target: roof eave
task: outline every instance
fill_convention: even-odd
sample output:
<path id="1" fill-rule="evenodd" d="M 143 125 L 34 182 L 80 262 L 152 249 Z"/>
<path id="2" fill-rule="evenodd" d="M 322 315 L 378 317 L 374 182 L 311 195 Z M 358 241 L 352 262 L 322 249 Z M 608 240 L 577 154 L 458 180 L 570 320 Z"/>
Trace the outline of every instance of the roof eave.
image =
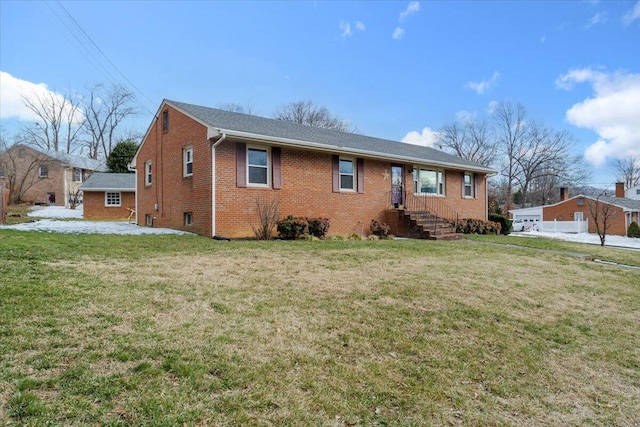
<path id="1" fill-rule="evenodd" d="M 473 172 L 480 172 L 490 174 L 497 172 L 490 168 L 472 166 L 454 163 L 431 160 L 407 156 L 402 156 L 345 147 L 339 147 L 331 145 L 287 138 L 269 136 L 207 126 L 208 130 L 208 137 L 210 138 L 224 133 L 228 136 L 239 138 L 246 140 L 253 140 L 263 142 L 276 143 L 299 148 L 312 148 L 319 151 L 323 151 L 335 153 L 354 154 L 358 154 L 377 159 L 396 161 L 400 161 L 446 167 L 459 170 L 465 170 Z"/>

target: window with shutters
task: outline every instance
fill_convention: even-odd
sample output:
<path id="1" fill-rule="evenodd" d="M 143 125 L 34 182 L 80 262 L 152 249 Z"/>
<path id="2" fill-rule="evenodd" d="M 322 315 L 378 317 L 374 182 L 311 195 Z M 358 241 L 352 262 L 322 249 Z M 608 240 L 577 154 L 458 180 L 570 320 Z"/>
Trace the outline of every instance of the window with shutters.
<path id="1" fill-rule="evenodd" d="M 343 158 L 341 157 L 339 161 L 340 185 L 340 190 L 355 191 L 355 163 L 353 159 Z"/>

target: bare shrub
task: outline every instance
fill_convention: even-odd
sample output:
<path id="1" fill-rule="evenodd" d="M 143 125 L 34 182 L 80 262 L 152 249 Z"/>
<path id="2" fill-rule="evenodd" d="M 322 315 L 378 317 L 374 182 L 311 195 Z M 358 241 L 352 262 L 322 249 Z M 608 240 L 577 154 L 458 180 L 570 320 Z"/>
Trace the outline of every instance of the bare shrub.
<path id="1" fill-rule="evenodd" d="M 279 203 L 274 198 L 264 197 L 260 197 L 255 200 L 255 210 L 258 222 L 250 221 L 250 224 L 255 236 L 259 240 L 270 240 L 273 238 L 274 232 L 279 216 Z"/>

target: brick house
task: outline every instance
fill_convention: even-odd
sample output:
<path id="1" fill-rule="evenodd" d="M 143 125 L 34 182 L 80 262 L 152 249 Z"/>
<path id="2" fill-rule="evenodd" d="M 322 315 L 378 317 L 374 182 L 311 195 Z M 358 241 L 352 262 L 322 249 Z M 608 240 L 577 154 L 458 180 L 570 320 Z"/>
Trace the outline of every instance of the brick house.
<path id="1" fill-rule="evenodd" d="M 18 187 L 27 188 L 21 198 L 22 202 L 36 204 L 62 206 L 68 206 L 71 199 L 77 195 L 81 196 L 78 192 L 80 186 L 94 171 L 107 171 L 104 162 L 81 156 L 73 155 L 60 152 L 44 151 L 25 145 L 15 145 L 0 155 L 0 185 L 13 186 L 16 192 Z"/>
<path id="2" fill-rule="evenodd" d="M 131 218 L 135 218 L 135 174 L 131 173 L 106 173 L 96 172 L 85 181 L 80 188 L 83 192 L 84 197 L 83 204 L 83 215 L 84 219 L 100 220 L 127 220 Z"/>
<path id="3" fill-rule="evenodd" d="M 330 234 L 368 234 L 371 219 L 389 222 L 395 235 L 408 234 L 411 219 L 407 211 L 427 208 L 453 216 L 487 219 L 486 177 L 495 171 L 479 164 L 431 148 L 210 108 L 165 100 L 147 131 L 131 165 L 136 171 L 136 205 L 138 224 L 188 230 L 202 235 L 234 238 L 253 237 L 252 224 L 257 224 L 256 205 L 272 200 L 278 204 L 280 216 L 326 217 L 331 220 Z"/>
<path id="4" fill-rule="evenodd" d="M 629 225 L 633 222 L 639 223 L 640 209 L 640 200 L 625 198 L 624 187 L 622 183 L 616 183 L 616 197 L 606 196 L 596 197 L 580 195 L 569 198 L 567 188 L 561 188 L 561 201 L 551 205 L 542 206 L 543 221 L 567 221 L 588 220 L 588 233 L 596 233 L 595 220 L 592 213 L 598 210 L 601 219 L 605 209 L 608 213 L 610 226 L 606 234 L 626 236 Z"/>

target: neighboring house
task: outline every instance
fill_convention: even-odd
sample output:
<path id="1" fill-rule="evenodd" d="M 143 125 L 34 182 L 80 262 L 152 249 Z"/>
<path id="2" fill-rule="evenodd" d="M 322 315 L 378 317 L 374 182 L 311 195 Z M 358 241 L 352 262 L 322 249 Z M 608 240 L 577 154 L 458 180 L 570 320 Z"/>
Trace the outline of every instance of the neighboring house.
<path id="1" fill-rule="evenodd" d="M 394 227 L 391 232 L 397 235 L 408 232 L 406 226 L 411 219 L 405 210 L 427 209 L 446 213 L 450 217 L 487 219 L 486 177 L 496 171 L 482 165 L 431 148 L 199 106 L 164 100 L 131 164 L 137 175 L 136 208 L 138 215 L 138 224 L 188 230 L 202 235 L 239 238 L 254 236 L 252 226 L 258 225 L 257 208 L 273 201 L 278 205 L 280 218 L 288 215 L 330 218 L 330 234 L 368 234 L 371 220 L 385 221 Z"/>
<path id="2" fill-rule="evenodd" d="M 561 201 L 553 205 L 542 206 L 543 217 L 543 221 L 588 221 L 588 230 L 591 234 L 596 232 L 595 220 L 593 216 L 597 208 L 600 209 L 599 214 L 601 219 L 604 213 L 603 209 L 608 212 L 610 226 L 606 234 L 626 236 L 628 228 L 631 222 L 638 222 L 640 213 L 640 201 L 618 196 L 624 195 L 624 188 L 617 184 L 616 193 L 618 197 L 604 196 L 598 197 L 579 195 L 569 198 L 567 192 L 561 193 Z"/>
<path id="3" fill-rule="evenodd" d="M 83 217 L 86 219 L 101 220 L 120 220 L 135 219 L 135 174 L 131 173 L 102 173 L 96 172 L 90 176 L 80 188 L 83 192 L 84 196 L 83 207 Z"/>
<path id="4" fill-rule="evenodd" d="M 640 186 L 634 186 L 636 187 L 629 188 L 625 190 L 625 197 L 630 199 L 639 200 L 640 200 Z"/>
<path id="5" fill-rule="evenodd" d="M 78 191 L 81 184 L 95 171 L 107 171 L 104 162 L 81 156 L 73 155 L 60 152 L 44 151 L 25 145 L 15 145 L 0 156 L 0 185 L 4 184 L 9 188 L 13 187 L 13 193 L 22 192 L 21 202 L 46 205 L 67 206 L 74 197 L 82 197 Z"/>
<path id="6" fill-rule="evenodd" d="M 513 220 L 519 219 L 526 223 L 534 223 L 542 220 L 542 206 L 535 207 L 526 208 L 518 209 L 513 209 L 508 212 Z"/>

